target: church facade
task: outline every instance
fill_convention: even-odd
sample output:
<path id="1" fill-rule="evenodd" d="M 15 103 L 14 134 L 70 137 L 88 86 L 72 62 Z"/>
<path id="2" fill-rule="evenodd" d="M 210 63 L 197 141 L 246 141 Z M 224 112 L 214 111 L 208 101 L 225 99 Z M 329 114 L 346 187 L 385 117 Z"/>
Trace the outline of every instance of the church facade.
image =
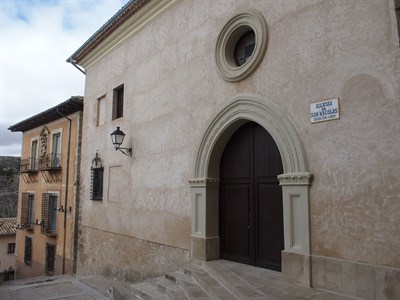
<path id="1" fill-rule="evenodd" d="M 77 271 L 83 274 L 98 274 L 128 280 L 139 280 L 180 268 L 190 261 L 226 259 L 279 271 L 287 281 L 365 298 L 392 299 L 390 295 L 399 295 L 400 265 L 400 197 L 399 81 L 400 55 L 398 25 L 399 12 L 396 1 L 247 1 L 237 0 L 197 1 L 179 0 L 164 1 L 134 0 L 129 2 L 67 60 L 86 74 L 80 192 L 80 220 Z M 123 144 L 112 143 L 111 134 L 124 134 Z"/>

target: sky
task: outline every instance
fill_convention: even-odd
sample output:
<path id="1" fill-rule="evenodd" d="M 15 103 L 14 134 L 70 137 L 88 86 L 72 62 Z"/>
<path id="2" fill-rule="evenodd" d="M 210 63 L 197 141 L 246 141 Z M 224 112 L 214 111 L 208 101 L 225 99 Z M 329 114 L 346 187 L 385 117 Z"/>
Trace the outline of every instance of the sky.
<path id="1" fill-rule="evenodd" d="M 84 95 L 85 75 L 65 61 L 124 5 L 129 0 L 4 0 L 0 0 L 0 156 L 21 156 L 22 133 L 12 133 L 8 127 L 48 109 L 68 99 L 72 96 Z"/>

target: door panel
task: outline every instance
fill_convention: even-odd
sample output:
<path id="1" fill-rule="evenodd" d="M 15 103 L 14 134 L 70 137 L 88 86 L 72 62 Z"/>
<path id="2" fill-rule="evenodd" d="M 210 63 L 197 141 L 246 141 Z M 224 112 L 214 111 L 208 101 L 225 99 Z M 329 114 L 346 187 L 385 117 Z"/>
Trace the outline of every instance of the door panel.
<path id="1" fill-rule="evenodd" d="M 220 172 L 220 226 L 221 258 L 259 266 L 276 270 L 280 270 L 281 260 L 281 252 L 283 248 L 283 224 L 282 191 L 276 176 L 283 173 L 282 163 L 279 151 L 273 139 L 268 132 L 256 123 L 249 122 L 237 130 L 227 144 L 221 157 Z"/>
<path id="2" fill-rule="evenodd" d="M 221 253 L 223 258 L 237 261 L 245 263 L 249 263 L 250 249 L 250 242 L 248 232 L 248 221 L 250 193 L 249 184 L 225 184 L 223 188 L 224 193 L 229 201 L 229 205 L 227 205 L 223 208 L 221 218 L 221 230 L 223 233 L 224 238 L 221 242 Z"/>
<path id="3" fill-rule="evenodd" d="M 284 248 L 283 231 L 282 206 L 281 196 L 282 192 L 280 187 L 273 184 L 267 184 L 263 183 L 258 185 L 258 226 L 257 230 L 258 238 L 256 265 L 280 271 L 281 259 L 281 252 Z"/>
<path id="4" fill-rule="evenodd" d="M 221 176 L 228 182 L 230 179 L 239 182 L 244 179 L 250 180 L 252 171 L 251 166 L 252 168 L 251 160 L 252 162 L 252 147 L 251 143 L 252 137 L 247 134 L 246 130 L 239 130 L 235 134 L 235 138 L 229 141 L 227 147 L 230 150 L 224 153 L 223 160 L 226 162 L 223 169 L 221 169 Z"/>

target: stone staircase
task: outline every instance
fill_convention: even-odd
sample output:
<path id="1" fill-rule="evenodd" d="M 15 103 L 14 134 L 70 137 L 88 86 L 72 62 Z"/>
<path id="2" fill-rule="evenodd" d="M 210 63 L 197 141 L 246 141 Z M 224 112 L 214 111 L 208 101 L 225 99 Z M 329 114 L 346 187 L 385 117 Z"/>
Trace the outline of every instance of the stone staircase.
<path id="1" fill-rule="evenodd" d="M 151 278 L 145 281 L 130 285 L 129 293 L 128 296 L 125 290 L 123 297 L 113 297 L 114 300 L 129 299 L 162 300 L 211 299 L 241 299 L 236 297 L 223 284 L 223 283 L 212 276 L 213 272 L 213 267 L 208 268 L 206 263 L 201 266 L 192 264 L 182 270 L 177 271 L 164 275 L 166 276 Z"/>
<path id="2" fill-rule="evenodd" d="M 203 300 L 207 299 L 226 300 L 249 299 L 269 299 L 273 300 L 284 299 L 292 299 L 339 300 L 348 298 L 339 295 L 335 295 L 313 289 L 297 286 L 282 280 L 281 273 L 222 260 L 205 262 L 200 265 L 192 264 L 182 270 L 170 273 L 160 277 L 152 278 L 142 282 L 132 284 L 124 290 L 117 290 L 115 287 L 110 293 L 111 298 L 115 300 L 141 299 L 150 300 Z"/>

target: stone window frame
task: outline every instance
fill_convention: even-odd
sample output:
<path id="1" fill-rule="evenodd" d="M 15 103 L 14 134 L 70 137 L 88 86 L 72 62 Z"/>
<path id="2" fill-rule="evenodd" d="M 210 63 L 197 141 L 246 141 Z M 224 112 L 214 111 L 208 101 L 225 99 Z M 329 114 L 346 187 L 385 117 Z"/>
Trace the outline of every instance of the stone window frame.
<path id="1" fill-rule="evenodd" d="M 249 10 L 236 15 L 227 22 L 220 33 L 217 39 L 215 54 L 216 64 L 220 74 L 224 80 L 231 82 L 235 82 L 243 80 L 253 73 L 261 62 L 265 54 L 268 42 L 268 28 L 267 23 L 263 15 L 256 11 Z M 234 59 L 234 52 L 236 44 L 242 35 L 250 29 L 253 30 L 255 34 L 255 47 L 251 57 L 247 62 L 240 66 L 236 66 Z"/>

